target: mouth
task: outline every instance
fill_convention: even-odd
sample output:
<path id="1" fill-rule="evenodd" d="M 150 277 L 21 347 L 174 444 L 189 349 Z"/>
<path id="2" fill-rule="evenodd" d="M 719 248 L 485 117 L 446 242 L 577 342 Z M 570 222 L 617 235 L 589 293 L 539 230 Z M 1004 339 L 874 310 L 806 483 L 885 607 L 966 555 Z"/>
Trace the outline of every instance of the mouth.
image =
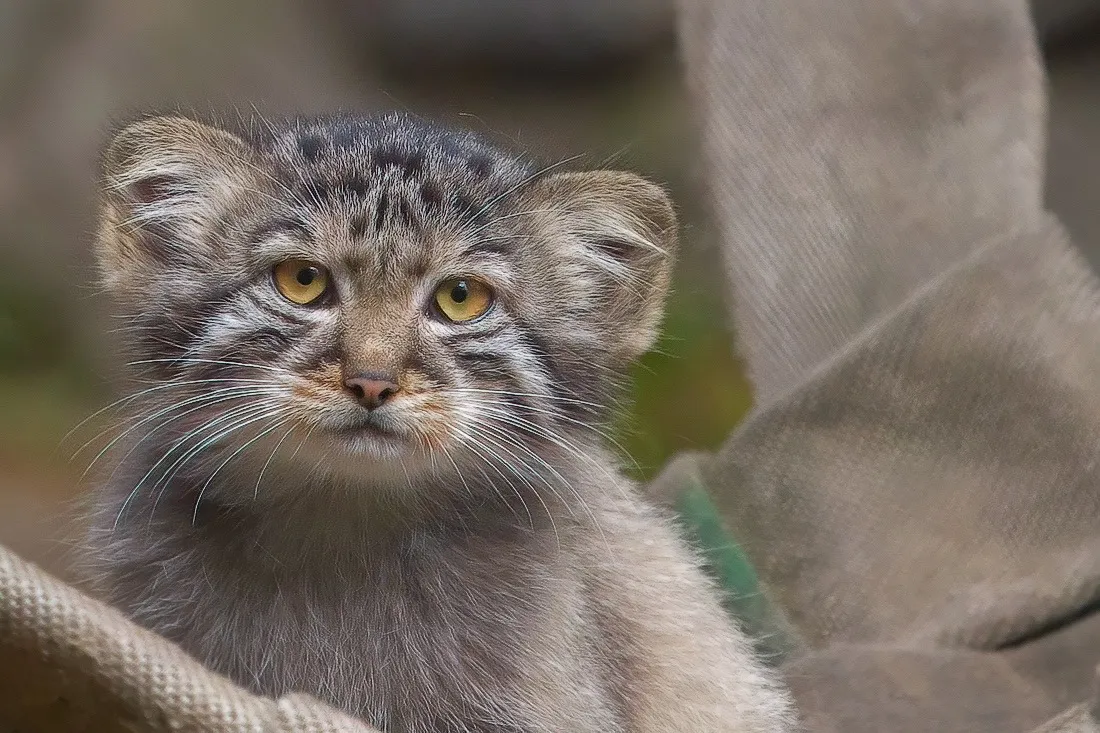
<path id="1" fill-rule="evenodd" d="M 408 447 L 408 438 L 371 417 L 366 417 L 343 427 L 335 432 L 351 447 L 354 452 L 379 453 L 391 454 L 404 449 Z"/>
<path id="2" fill-rule="evenodd" d="M 352 423 L 340 428 L 338 432 L 344 435 L 354 437 L 371 437 L 395 440 L 400 437 L 395 431 L 381 424 L 377 421 L 369 418 L 365 418 Z"/>

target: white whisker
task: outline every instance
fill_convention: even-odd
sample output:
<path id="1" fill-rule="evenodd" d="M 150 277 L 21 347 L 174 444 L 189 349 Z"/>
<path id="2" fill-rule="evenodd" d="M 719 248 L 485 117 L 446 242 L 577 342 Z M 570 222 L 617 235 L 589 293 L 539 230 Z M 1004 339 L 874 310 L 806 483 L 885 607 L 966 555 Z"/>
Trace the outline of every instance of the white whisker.
<path id="1" fill-rule="evenodd" d="M 220 471 L 230 462 L 250 446 L 256 443 L 257 441 L 286 424 L 286 420 L 284 419 L 277 422 L 273 425 L 263 430 L 258 434 L 240 446 L 234 451 L 221 463 L 218 466 L 203 485 L 196 500 L 192 520 L 192 526 L 197 520 L 200 502 L 206 491 Z"/>
<path id="2" fill-rule="evenodd" d="M 129 504 L 136 495 L 145 481 L 149 479 L 160 465 L 178 448 L 193 437 L 228 419 L 237 419 L 243 414 L 249 414 L 258 409 L 267 409 L 264 405 L 249 404 L 233 409 L 203 424 L 197 428 L 188 432 L 162 455 L 148 470 L 146 474 L 139 480 L 122 505 L 115 520 L 115 527 Z M 229 431 L 230 433 L 239 425 L 235 424 Z M 160 480 L 151 487 L 155 489 Z M 208 443 L 204 442 L 200 447 L 204 447 Z M 219 433 L 217 437 L 221 437 L 223 433 Z M 172 465 L 178 465 L 179 461 Z"/>
<path id="3" fill-rule="evenodd" d="M 476 438 L 459 429 L 455 428 L 455 433 L 464 441 L 463 446 L 492 469 L 505 483 L 512 492 L 520 501 L 528 518 L 528 524 L 533 527 L 534 520 L 529 507 L 522 495 L 516 488 L 509 477 L 493 462 L 493 458 L 500 460 L 500 457 L 491 451 L 489 457 L 482 453 Z M 506 505 L 507 501 L 495 484 L 478 464 L 474 464 L 478 466 L 486 480 L 487 484 Z M 505 460 L 504 465 L 508 465 Z"/>
<path id="4" fill-rule="evenodd" d="M 279 374 L 284 374 L 283 370 L 264 365 L 235 362 L 223 360 L 186 357 L 174 357 L 172 358 L 161 358 L 140 360 L 128 362 L 128 365 L 133 366 L 145 364 L 162 363 L 195 364 L 207 364 L 229 366 L 262 370 Z"/>
<path id="5" fill-rule="evenodd" d="M 131 449 L 123 459 L 127 457 L 147 438 L 167 425 L 188 415 L 208 408 L 213 405 L 236 399 L 278 394 L 275 390 L 265 390 L 254 387 L 234 387 L 192 397 L 143 417 L 114 438 L 96 455 L 82 474 L 82 478 L 86 477 L 99 460 L 127 435 L 145 423 L 184 407 L 199 404 L 161 423 L 147 433 Z M 102 431 L 86 443 L 74 454 L 73 459 L 88 446 L 107 431 Z"/>
<path id="6" fill-rule="evenodd" d="M 272 410 L 267 405 L 254 405 L 252 410 L 244 412 L 239 412 L 234 415 L 236 422 L 203 440 L 197 445 L 188 450 L 170 466 L 165 471 L 152 486 L 151 491 L 161 487 L 150 513 L 150 519 L 165 492 L 171 485 L 176 476 L 192 458 L 201 454 L 210 447 L 234 433 L 258 422 L 270 419 Z M 167 458 L 175 448 L 163 457 Z"/>
<path id="7" fill-rule="evenodd" d="M 519 466 L 542 480 L 559 501 L 568 506 L 546 478 L 506 447 L 489 436 L 475 432 L 474 434 L 462 433 L 467 440 L 480 441 L 480 446 L 488 449 L 491 455 L 495 455 L 514 476 L 524 482 L 541 505 L 551 524 L 560 550 L 560 536 L 553 512 L 547 504 L 540 493 L 524 472 L 520 470 L 512 463 L 504 459 L 493 448 L 508 454 Z M 522 496 L 518 494 L 522 501 Z"/>
<path id="8" fill-rule="evenodd" d="M 63 443 L 82 427 L 100 415 L 109 410 L 133 401 L 154 392 L 172 388 L 219 382 L 230 382 L 242 384 L 266 384 L 265 380 L 258 380 L 227 378 L 216 378 L 196 380 L 172 381 L 147 388 L 119 399 L 97 410 L 79 422 L 62 437 L 59 442 Z"/>
<path id="9" fill-rule="evenodd" d="M 276 444 L 271 453 L 258 475 L 254 491 L 254 499 L 258 498 L 259 489 L 264 475 L 275 456 L 277 452 L 284 442 L 297 427 L 295 425 L 286 431 Z"/>

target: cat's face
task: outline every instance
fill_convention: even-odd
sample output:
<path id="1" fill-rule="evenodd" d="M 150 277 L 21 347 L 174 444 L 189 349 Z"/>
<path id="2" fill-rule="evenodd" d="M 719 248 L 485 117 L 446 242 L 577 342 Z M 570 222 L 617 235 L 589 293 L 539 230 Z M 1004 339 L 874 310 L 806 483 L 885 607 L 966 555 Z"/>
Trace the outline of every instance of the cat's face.
<path id="1" fill-rule="evenodd" d="M 670 206 L 660 189 L 630 174 L 537 172 L 466 134 L 447 132 L 399 115 L 368 119 L 311 120 L 251 141 L 188 120 L 154 117 L 121 131 L 108 153 L 104 212 L 98 252 L 105 283 L 120 304 L 139 374 L 153 381 L 140 406 L 158 413 L 163 437 L 220 457 L 230 448 L 241 462 L 305 444 L 310 458 L 372 466 L 399 465 L 403 475 L 466 465 L 484 471 L 537 470 L 539 444 L 561 448 L 586 425 L 598 425 L 623 369 L 652 343 L 667 287 L 674 223 Z"/>

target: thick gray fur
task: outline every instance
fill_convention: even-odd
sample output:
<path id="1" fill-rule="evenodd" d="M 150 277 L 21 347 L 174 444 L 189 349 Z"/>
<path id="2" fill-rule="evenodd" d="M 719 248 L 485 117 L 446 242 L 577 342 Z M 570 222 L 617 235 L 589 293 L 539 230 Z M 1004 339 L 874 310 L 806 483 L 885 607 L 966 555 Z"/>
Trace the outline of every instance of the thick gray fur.
<path id="1" fill-rule="evenodd" d="M 98 255 L 104 283 L 117 304 L 133 363 L 128 431 L 115 443 L 116 469 L 97 495 L 93 541 L 98 581 L 107 599 L 213 668 L 263 694 L 307 691 L 393 732 L 758 732 L 791 730 L 790 704 L 728 617 L 669 516 L 644 502 L 603 447 L 602 433 L 629 364 L 653 344 L 663 308 L 675 240 L 674 212 L 661 189 L 627 172 L 562 172 L 534 167 L 467 134 L 395 115 L 297 120 L 238 135 L 179 117 L 153 117 L 123 128 L 107 151 Z M 436 284 L 459 275 L 489 282 L 497 297 L 489 313 L 470 324 L 448 324 L 429 305 Z M 325 264 L 334 284 L 329 295 L 309 307 L 289 303 L 272 285 L 271 268 L 287 256 Z M 392 376 L 402 391 L 376 411 L 362 409 L 342 383 L 361 372 Z"/>

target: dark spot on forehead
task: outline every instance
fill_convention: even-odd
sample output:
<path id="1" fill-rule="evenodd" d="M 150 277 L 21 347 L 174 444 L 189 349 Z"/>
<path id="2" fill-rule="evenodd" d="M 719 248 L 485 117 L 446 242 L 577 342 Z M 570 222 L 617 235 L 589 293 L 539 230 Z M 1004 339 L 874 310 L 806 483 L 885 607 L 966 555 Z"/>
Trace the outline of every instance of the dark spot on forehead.
<path id="1" fill-rule="evenodd" d="M 381 191 L 378 198 L 374 220 L 374 227 L 376 231 L 381 231 L 384 225 L 388 213 L 389 205 L 389 198 L 387 192 Z"/>
<path id="2" fill-rule="evenodd" d="M 467 195 L 459 191 L 452 195 L 453 206 L 457 214 L 463 219 L 465 224 L 472 224 L 479 227 L 486 222 L 485 212 L 482 210 L 484 207 L 479 206 Z"/>
<path id="3" fill-rule="evenodd" d="M 373 166 L 377 168 L 392 167 L 404 167 L 406 160 L 406 155 L 393 146 L 383 146 L 375 149 L 371 155 L 371 161 Z"/>
<path id="4" fill-rule="evenodd" d="M 443 199 L 443 195 L 438 186 L 434 182 L 426 181 L 420 186 L 420 194 L 426 209 L 432 210 L 437 209 L 442 205 Z"/>
<path id="5" fill-rule="evenodd" d="M 332 136 L 332 141 L 335 148 L 342 149 L 346 149 L 352 147 L 359 138 L 356 130 L 349 125 L 345 125 L 335 129 Z"/>
<path id="6" fill-rule="evenodd" d="M 407 228 L 413 224 L 414 218 L 411 208 L 407 200 L 401 197 L 396 203 L 395 210 L 403 225 L 404 224 Z"/>
<path id="7" fill-rule="evenodd" d="M 387 145 L 376 148 L 371 154 L 371 167 L 379 171 L 391 168 L 403 168 L 403 178 L 407 180 L 423 174 L 427 156 L 426 152 L 422 148 L 414 149 L 403 149 L 393 145 Z"/>
<path id="8" fill-rule="evenodd" d="M 424 215 L 466 218 L 473 225 L 488 218 L 479 211 L 526 176 L 531 165 L 525 160 L 515 159 L 470 132 L 449 129 L 401 112 L 372 116 L 341 115 L 295 119 L 265 148 L 275 154 L 280 179 L 291 189 L 302 204 L 325 208 L 335 201 L 352 202 L 358 197 L 371 208 L 353 212 L 365 220 L 354 224 L 350 218 L 342 224 L 358 232 L 369 231 L 379 219 L 387 226 L 404 221 L 415 226 Z M 301 175 L 301 165 L 294 160 L 314 161 L 306 176 Z M 389 198 L 379 210 L 377 195 L 385 189 Z M 288 136 L 291 144 L 275 145 Z"/>
<path id="9" fill-rule="evenodd" d="M 483 179 L 488 177 L 492 173 L 493 167 L 493 161 L 487 155 L 481 154 L 476 154 L 467 159 L 467 165 L 471 172 L 478 177 Z"/>
<path id="10" fill-rule="evenodd" d="M 369 191 L 369 184 L 362 178 L 353 176 L 345 179 L 336 184 L 336 187 L 343 192 L 356 196 L 363 196 Z"/>
<path id="11" fill-rule="evenodd" d="M 388 222 L 395 218 L 401 224 L 410 229 L 416 222 L 416 211 L 412 204 L 399 192 L 382 190 L 378 194 L 373 222 L 374 230 L 381 232 Z"/>
<path id="12" fill-rule="evenodd" d="M 314 134 L 308 134 L 300 137 L 297 142 L 297 146 L 300 153 L 306 160 L 312 162 L 318 157 L 324 145 L 324 141 L 318 136 Z"/>
<path id="13" fill-rule="evenodd" d="M 418 150 L 410 153 L 406 159 L 404 177 L 409 179 L 422 174 L 426 156 L 424 150 Z"/>

